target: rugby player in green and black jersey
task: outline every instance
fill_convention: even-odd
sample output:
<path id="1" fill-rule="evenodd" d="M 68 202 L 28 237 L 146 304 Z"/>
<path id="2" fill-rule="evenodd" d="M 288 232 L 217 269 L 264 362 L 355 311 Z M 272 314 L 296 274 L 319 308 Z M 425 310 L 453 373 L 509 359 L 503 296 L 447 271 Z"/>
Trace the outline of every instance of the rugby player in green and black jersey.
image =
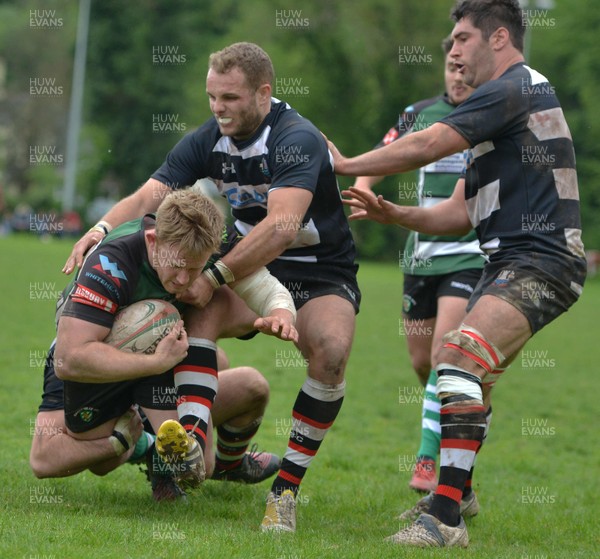
<path id="1" fill-rule="evenodd" d="M 57 337 L 48 354 L 41 413 L 64 410 L 64 432 L 54 432 L 69 438 L 54 439 L 49 446 L 43 430 L 32 446 L 32 468 L 47 475 L 69 475 L 88 468 L 105 474 L 131 457 L 136 430 L 134 405 L 140 405 L 155 431 L 166 421 L 177 421 L 176 402 L 184 388 L 188 402 L 199 408 L 197 415 L 202 418 L 205 445 L 196 449 L 196 460 L 186 463 L 186 471 L 174 471 L 174 467 L 161 465 L 153 447 L 148 454 L 149 475 L 155 499 L 171 498 L 182 495 L 173 482 L 173 476 L 179 483 L 191 474 L 204 476 L 206 443 L 210 412 L 218 387 L 216 348 L 212 341 L 194 337 L 193 327 L 186 332 L 183 321 L 179 321 L 151 354 L 124 352 L 104 342 L 118 310 L 138 301 L 148 299 L 162 299 L 174 303 L 185 317 L 186 305 L 176 299 L 204 269 L 210 256 L 222 247 L 223 218 L 216 206 L 207 198 L 191 190 L 175 193 L 165 199 L 155 215 L 147 215 L 115 229 L 89 254 L 77 276 L 64 291 L 57 309 Z M 216 469 L 229 472 L 221 478 L 253 482 L 269 477 L 277 471 L 280 459 L 267 453 L 247 455 L 245 451 L 258 428 L 268 393 L 267 384 L 256 370 L 242 376 L 235 370 L 226 373 L 225 391 L 220 395 Z M 260 281 L 271 284 L 266 316 L 259 318 L 227 289 L 219 293 L 222 310 L 221 328 L 230 328 L 239 323 L 244 332 L 250 327 L 296 341 L 293 303 L 285 288 L 274 279 L 263 274 Z M 200 375 L 204 381 L 195 383 L 191 393 L 185 380 L 191 375 Z M 59 458 L 41 456 L 40 450 L 62 453 Z M 252 391 L 259 393 L 260 407 L 252 402 Z M 156 398 L 156 393 L 173 394 L 172 398 Z M 194 361 L 189 360 L 191 347 L 195 348 Z M 245 396 L 239 393 L 243 387 L 248 390 Z M 245 285 L 243 280 L 231 286 Z M 233 374 L 237 382 L 228 381 Z M 242 415 L 244 426 L 238 423 Z"/>
<path id="2" fill-rule="evenodd" d="M 477 90 L 448 116 L 426 129 L 410 134 L 382 148 L 353 158 L 344 158 L 330 142 L 337 172 L 344 175 L 388 175 L 417 168 L 469 148 L 466 175 L 448 200 L 429 208 L 399 206 L 361 190 L 349 189 L 347 203 L 361 209 L 352 218 L 368 218 L 431 234 L 464 233 L 474 226 L 482 249 L 489 257 L 480 280 L 468 303 L 466 316 L 460 327 L 445 334 L 438 360 L 437 394 L 441 402 L 441 450 L 439 483 L 428 509 L 412 525 L 388 538 L 395 544 L 423 547 L 468 546 L 468 533 L 460 512 L 461 499 L 474 459 L 486 432 L 484 397 L 486 381 L 496 368 L 508 365 L 534 334 L 572 306 L 581 295 L 586 274 L 586 260 L 582 241 L 579 196 L 574 149 L 570 131 L 554 89 L 546 77 L 526 65 L 522 52 L 526 19 L 517 0 L 459 0 L 452 11 L 454 23 L 451 57 L 467 83 Z"/>

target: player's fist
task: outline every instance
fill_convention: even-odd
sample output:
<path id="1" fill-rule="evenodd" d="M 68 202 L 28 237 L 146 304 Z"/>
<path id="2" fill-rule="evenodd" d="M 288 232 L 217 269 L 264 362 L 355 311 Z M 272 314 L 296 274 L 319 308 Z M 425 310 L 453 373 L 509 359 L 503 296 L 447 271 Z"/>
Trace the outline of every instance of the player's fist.
<path id="1" fill-rule="evenodd" d="M 180 362 L 186 357 L 189 346 L 188 340 L 183 321 L 179 320 L 171 329 L 169 333 L 159 342 L 154 353 L 155 359 L 165 366 L 163 372 L 172 368 Z"/>

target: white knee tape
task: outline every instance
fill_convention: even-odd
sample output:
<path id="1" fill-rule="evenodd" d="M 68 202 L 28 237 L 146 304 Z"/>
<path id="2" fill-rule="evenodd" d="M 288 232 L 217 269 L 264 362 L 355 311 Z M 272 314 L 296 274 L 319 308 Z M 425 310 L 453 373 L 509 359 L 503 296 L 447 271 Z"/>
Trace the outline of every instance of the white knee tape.
<path id="1" fill-rule="evenodd" d="M 335 385 L 326 384 L 309 377 L 307 377 L 302 387 L 302 390 L 311 397 L 318 400 L 328 402 L 336 401 L 345 395 L 346 380 L 342 381 L 342 383 Z"/>
<path id="2" fill-rule="evenodd" d="M 474 380 L 470 380 L 461 376 L 457 376 L 450 374 L 443 374 L 438 376 L 438 380 L 436 386 L 436 394 L 439 399 L 443 393 L 463 394 L 476 399 L 482 402 L 482 393 L 481 384 Z M 442 363 L 437 366 L 438 372 L 444 370 L 454 370 L 462 372 L 474 378 L 474 375 L 465 370 L 449 364 Z"/>

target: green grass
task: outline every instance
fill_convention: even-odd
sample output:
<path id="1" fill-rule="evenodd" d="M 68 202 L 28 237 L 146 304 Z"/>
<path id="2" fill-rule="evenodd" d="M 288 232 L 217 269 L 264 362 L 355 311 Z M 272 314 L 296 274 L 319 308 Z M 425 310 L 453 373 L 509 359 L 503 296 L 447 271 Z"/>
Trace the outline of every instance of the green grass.
<path id="1" fill-rule="evenodd" d="M 53 337 L 53 297 L 66 281 L 60 270 L 72 243 L 68 241 L 41 242 L 30 237 L 0 238 L 1 306 L 7 321 L 1 340 L 0 387 L 0 467 L 1 477 L 0 558 L 206 558 L 210 557 L 287 559 L 391 557 L 548 558 L 596 557 L 599 551 L 597 478 L 600 472 L 600 445 L 594 411 L 598 409 L 598 339 L 597 312 L 600 302 L 600 281 L 589 281 L 581 301 L 569 312 L 537 335 L 525 349 L 541 360 L 535 368 L 527 355 L 517 360 L 495 389 L 493 428 L 478 462 L 475 484 L 482 507 L 480 515 L 468 522 L 471 545 L 467 550 L 405 550 L 384 544 L 381 539 L 399 529 L 396 514 L 415 503 L 416 495 L 407 488 L 409 477 L 405 464 L 413 458 L 418 444 L 420 405 L 405 397 L 416 382 L 398 326 L 401 307 L 401 279 L 399 269 L 390 265 L 362 264 L 360 274 L 363 303 L 348 372 L 347 396 L 342 411 L 305 478 L 298 503 L 298 530 L 296 535 L 275 537 L 258 532 L 269 482 L 254 487 L 208 481 L 186 506 L 153 504 L 147 483 L 137 468 L 127 465 L 101 479 L 87 473 L 59 480 L 37 480 L 28 469 L 30 430 L 41 394 L 42 356 Z M 278 351 L 293 351 L 290 345 L 262 336 L 249 342 L 230 340 L 223 343 L 234 365 L 248 364 L 259 368 L 271 382 L 271 402 L 256 440 L 261 447 L 282 454 L 286 448 L 290 409 L 305 375 L 301 368 L 277 369 Z"/>

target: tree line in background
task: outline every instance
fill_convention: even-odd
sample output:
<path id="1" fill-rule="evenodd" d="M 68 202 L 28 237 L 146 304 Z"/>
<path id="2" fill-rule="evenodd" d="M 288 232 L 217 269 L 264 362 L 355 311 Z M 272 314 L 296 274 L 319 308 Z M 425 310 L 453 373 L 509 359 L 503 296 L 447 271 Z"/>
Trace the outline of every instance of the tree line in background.
<path id="1" fill-rule="evenodd" d="M 184 135 L 210 117 L 204 83 L 209 53 L 241 39 L 258 43 L 271 55 L 276 71 L 274 95 L 285 100 L 313 122 L 349 156 L 370 149 L 394 123 L 404 106 L 442 92 L 443 55 L 439 44 L 453 27 L 448 17 L 452 0 L 368 0 L 266 0 L 256 3 L 221 0 L 212 2 L 152 0 L 92 0 L 85 85 L 83 125 L 80 143 L 76 206 L 83 214 L 95 198 L 114 200 L 134 191 L 160 165 L 169 149 Z M 73 0 L 18 0 L 0 3 L 0 177 L 6 211 L 12 211 L 18 203 L 28 203 L 36 212 L 60 208 L 78 6 Z M 556 88 L 572 132 L 577 152 L 585 241 L 590 248 L 600 246 L 600 163 L 597 154 L 600 137 L 600 111 L 594 110 L 600 78 L 600 45 L 595 36 L 600 18 L 592 0 L 556 0 L 553 10 L 528 8 L 525 13 L 530 27 L 530 64 L 547 76 Z M 362 221 L 353 225 L 363 258 L 396 259 L 407 232 Z M 385 178 L 378 189 L 390 200 L 406 202 L 414 197 L 415 174 Z M 349 186 L 353 179 L 340 177 L 340 186 Z"/>

